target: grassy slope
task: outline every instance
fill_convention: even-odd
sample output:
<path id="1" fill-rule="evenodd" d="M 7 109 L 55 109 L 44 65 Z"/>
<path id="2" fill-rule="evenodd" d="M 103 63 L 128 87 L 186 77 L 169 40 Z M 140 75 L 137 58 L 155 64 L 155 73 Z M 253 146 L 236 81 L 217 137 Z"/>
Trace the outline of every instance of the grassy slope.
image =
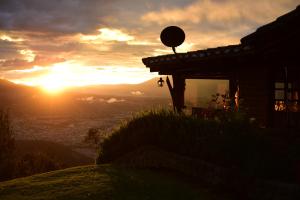
<path id="1" fill-rule="evenodd" d="M 109 165 L 102 165 L 98 166 L 86 166 L 66 169 L 33 176 L 29 177 L 16 179 L 0 183 L 0 200 L 23 200 L 28 199 L 32 200 L 41 199 L 45 200 L 50 199 L 118 199 L 122 200 L 162 199 L 166 200 L 171 199 L 199 199 L 203 200 L 214 199 L 220 199 L 213 195 L 211 191 L 189 183 L 173 176 L 147 170 L 138 170 L 119 168 Z"/>
<path id="2" fill-rule="evenodd" d="M 93 159 L 81 154 L 74 151 L 69 147 L 64 145 L 53 142 L 48 141 L 36 140 L 17 140 L 15 141 L 16 151 L 16 155 L 19 156 L 30 153 L 41 153 L 46 155 L 50 158 L 51 158 L 60 164 L 62 168 L 72 167 L 77 166 L 93 164 L 95 162 L 94 159 Z"/>

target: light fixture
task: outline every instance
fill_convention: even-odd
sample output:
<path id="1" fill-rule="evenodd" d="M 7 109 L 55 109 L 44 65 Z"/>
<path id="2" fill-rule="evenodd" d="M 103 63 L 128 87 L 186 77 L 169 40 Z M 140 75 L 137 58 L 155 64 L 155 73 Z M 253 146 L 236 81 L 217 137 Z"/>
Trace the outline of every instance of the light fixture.
<path id="1" fill-rule="evenodd" d="M 161 78 L 157 81 L 158 87 L 163 87 L 164 82 L 163 78 L 159 77 Z"/>

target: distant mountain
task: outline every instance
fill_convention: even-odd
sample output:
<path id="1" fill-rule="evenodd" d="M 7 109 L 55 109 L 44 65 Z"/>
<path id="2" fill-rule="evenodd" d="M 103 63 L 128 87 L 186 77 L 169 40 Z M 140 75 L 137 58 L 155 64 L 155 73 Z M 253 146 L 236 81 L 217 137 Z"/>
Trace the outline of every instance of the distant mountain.
<path id="1" fill-rule="evenodd" d="M 140 84 L 128 84 L 106 85 L 96 85 L 81 87 L 75 88 L 68 90 L 71 92 L 85 94 L 107 95 L 120 96 L 134 96 L 149 97 L 153 97 L 170 98 L 170 96 L 167 85 L 165 83 L 164 87 L 158 87 L 157 84 L 157 78 L 155 78 Z"/>
<path id="2" fill-rule="evenodd" d="M 171 98 L 166 82 L 163 87 L 158 87 L 157 84 L 158 78 L 155 78 L 148 81 L 144 82 L 140 84 L 131 84 L 109 85 L 97 85 L 82 87 L 74 88 L 70 90 L 72 92 L 84 94 L 106 95 L 117 96 L 134 96 L 162 98 Z M 225 93 L 226 90 L 228 90 L 228 81 L 224 80 L 206 80 L 188 79 L 186 81 L 185 96 L 187 100 L 200 98 L 204 100 L 211 99 L 211 95 L 218 93 Z"/>
<path id="3" fill-rule="evenodd" d="M 33 99 L 38 96 L 42 96 L 40 90 L 36 88 L 23 85 L 19 84 L 16 84 L 6 80 L 0 79 L 0 110 L 3 109 L 8 109 L 12 115 L 12 112 L 14 115 L 19 116 L 23 113 L 28 113 L 35 110 L 41 110 L 41 108 L 45 107 L 38 102 L 38 99 Z M 39 101 L 42 102 L 44 101 Z"/>
<path id="4" fill-rule="evenodd" d="M 80 87 L 75 87 L 71 88 L 66 91 L 66 95 L 69 93 L 73 94 L 88 95 L 94 95 L 128 97 L 142 97 L 165 98 L 171 98 L 166 82 L 163 87 L 158 87 L 157 84 L 158 78 L 155 78 L 139 84 L 134 84 L 100 85 L 95 85 Z M 194 98 L 211 98 L 212 94 L 220 93 L 224 93 L 228 88 L 228 81 L 220 80 L 194 80 L 190 79 L 186 81 L 186 86 L 185 95 L 187 99 Z M 8 99 L 13 99 L 36 96 L 44 96 L 38 88 L 31 87 L 13 83 L 4 79 L 0 79 L 0 96 L 1 100 Z"/>
<path id="5" fill-rule="evenodd" d="M 0 91 L 1 93 L 5 92 L 9 92 L 10 90 L 21 89 L 19 88 L 24 86 L 20 86 L 9 81 L 4 79 L 0 79 Z"/>
<path id="6" fill-rule="evenodd" d="M 13 83 L 7 80 L 1 79 L 0 80 L 0 98 L 1 100 L 0 105 L 1 103 L 1 102 L 24 98 L 26 97 L 30 97 L 38 91 L 36 88 L 18 84 Z"/>

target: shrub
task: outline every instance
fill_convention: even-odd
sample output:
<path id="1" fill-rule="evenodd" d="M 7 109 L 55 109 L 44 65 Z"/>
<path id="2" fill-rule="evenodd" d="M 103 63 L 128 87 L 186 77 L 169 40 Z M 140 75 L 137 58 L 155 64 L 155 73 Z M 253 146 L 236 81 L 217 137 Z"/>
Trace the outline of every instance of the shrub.
<path id="1" fill-rule="evenodd" d="M 24 154 L 21 158 L 17 159 L 15 163 L 14 177 L 20 177 L 32 175 L 34 174 L 46 172 L 59 169 L 61 168 L 59 163 L 52 158 L 48 155 L 43 153 L 27 153 L 29 154 Z"/>
<path id="2" fill-rule="evenodd" d="M 251 125 L 243 119 L 235 119 L 233 115 L 231 122 L 224 123 L 219 120 L 207 120 L 196 118 L 192 116 L 187 116 L 183 114 L 178 114 L 170 111 L 162 110 L 160 111 L 151 111 L 145 112 L 133 117 L 130 121 L 121 125 L 119 129 L 115 130 L 113 134 L 107 139 L 102 142 L 100 148 L 101 150 L 98 159 L 99 162 L 110 162 L 116 158 L 145 145 L 151 145 L 159 147 L 165 150 L 193 157 L 203 156 L 209 158 L 208 154 L 210 154 L 216 149 L 220 148 L 220 144 L 217 144 L 227 132 L 232 132 L 229 134 L 236 135 L 240 134 L 244 135 L 252 129 Z"/>
<path id="3" fill-rule="evenodd" d="M 289 180 L 294 180 L 294 175 L 295 171 L 292 166 L 300 160 L 297 156 L 292 156 L 291 152 L 291 148 L 282 137 L 274 136 L 272 131 L 260 128 L 254 124 L 250 123 L 246 117 L 235 113 L 220 113 L 220 117 L 215 120 L 206 120 L 184 115 L 163 110 L 161 111 L 150 111 L 141 113 L 122 125 L 100 144 L 100 152 L 97 159 L 97 163 L 104 163 L 111 162 L 123 156 L 144 146 L 154 146 L 166 151 L 193 158 L 210 162 L 225 167 L 239 170 L 248 175 L 271 179 Z M 293 144 L 293 149 L 297 146 Z"/>

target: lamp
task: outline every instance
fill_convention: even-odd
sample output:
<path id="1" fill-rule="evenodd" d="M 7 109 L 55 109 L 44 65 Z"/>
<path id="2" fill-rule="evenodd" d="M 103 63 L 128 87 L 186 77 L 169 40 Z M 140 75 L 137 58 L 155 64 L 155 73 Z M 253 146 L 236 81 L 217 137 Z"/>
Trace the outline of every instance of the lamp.
<path id="1" fill-rule="evenodd" d="M 163 87 L 164 81 L 160 76 L 160 79 L 157 81 L 158 87 Z"/>

